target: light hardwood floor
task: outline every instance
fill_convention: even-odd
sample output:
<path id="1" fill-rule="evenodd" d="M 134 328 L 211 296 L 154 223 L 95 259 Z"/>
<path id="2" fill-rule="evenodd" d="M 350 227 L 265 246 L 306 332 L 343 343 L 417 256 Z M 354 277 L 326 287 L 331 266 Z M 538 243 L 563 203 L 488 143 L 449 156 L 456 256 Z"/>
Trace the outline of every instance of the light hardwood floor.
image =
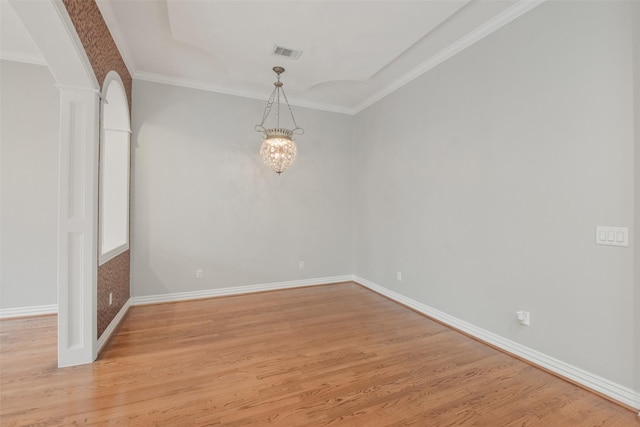
<path id="1" fill-rule="evenodd" d="M 116 336 L 95 364 L 61 369 L 56 368 L 55 316 L 0 321 L 0 425 L 127 425 L 324 426 L 444 426 L 459 425 L 496 426 L 640 426 L 639 418 L 631 411 L 448 328 L 353 283 L 339 284 L 195 301 L 133 307 Z"/>

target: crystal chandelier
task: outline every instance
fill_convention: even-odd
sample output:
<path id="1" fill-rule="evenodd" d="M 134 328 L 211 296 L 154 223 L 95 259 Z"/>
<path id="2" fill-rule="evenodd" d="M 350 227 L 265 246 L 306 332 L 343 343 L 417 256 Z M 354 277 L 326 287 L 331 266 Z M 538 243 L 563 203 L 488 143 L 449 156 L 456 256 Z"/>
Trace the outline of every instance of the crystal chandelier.
<path id="1" fill-rule="evenodd" d="M 261 147 L 260 153 L 262 158 L 266 165 L 279 174 L 283 172 L 294 162 L 297 152 L 297 148 L 294 139 L 294 135 L 302 135 L 305 131 L 297 125 L 287 98 L 283 88 L 283 83 L 280 82 L 280 76 L 285 70 L 283 67 L 277 66 L 272 69 L 277 75 L 277 81 L 273 83 L 275 87 L 267 103 L 263 116 L 262 122 L 255 127 L 256 131 L 263 133 L 265 138 Z M 292 130 L 280 127 L 280 98 L 281 94 L 288 108 L 294 127 Z M 275 127 L 269 128 L 265 128 L 265 123 L 271 112 L 273 107 L 275 107 Z"/>

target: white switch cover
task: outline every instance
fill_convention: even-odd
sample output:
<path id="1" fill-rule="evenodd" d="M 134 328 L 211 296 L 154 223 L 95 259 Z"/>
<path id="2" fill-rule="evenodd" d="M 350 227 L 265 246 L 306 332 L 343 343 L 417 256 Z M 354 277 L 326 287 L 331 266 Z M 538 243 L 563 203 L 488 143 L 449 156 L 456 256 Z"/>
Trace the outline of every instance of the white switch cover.
<path id="1" fill-rule="evenodd" d="M 528 311 L 520 310 L 516 312 L 517 316 L 517 319 L 522 326 L 530 326 L 530 314 Z"/>
<path id="2" fill-rule="evenodd" d="M 622 227 L 596 226 L 596 244 L 601 245 L 620 246 L 627 247 L 629 246 L 628 239 L 629 232 L 627 227 Z"/>

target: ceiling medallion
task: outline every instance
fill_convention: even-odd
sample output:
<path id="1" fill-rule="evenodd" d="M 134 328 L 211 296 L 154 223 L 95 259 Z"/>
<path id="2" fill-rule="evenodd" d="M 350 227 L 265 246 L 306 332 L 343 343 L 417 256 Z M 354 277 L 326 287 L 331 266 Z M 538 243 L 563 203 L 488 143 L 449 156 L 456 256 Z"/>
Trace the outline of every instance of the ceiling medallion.
<path id="1" fill-rule="evenodd" d="M 261 147 L 260 153 L 264 163 L 274 171 L 279 174 L 285 171 L 295 160 L 297 153 L 297 147 L 294 140 L 294 135 L 300 135 L 304 134 L 304 130 L 297 125 L 280 79 L 281 74 L 286 70 L 283 67 L 277 66 L 272 69 L 277 75 L 277 81 L 273 83 L 275 87 L 268 101 L 264 111 L 262 122 L 255 127 L 256 131 L 263 133 L 265 138 Z M 281 94 L 290 114 L 294 128 L 290 130 L 280 126 L 280 98 Z M 265 124 L 273 108 L 275 106 L 275 127 L 265 128 Z"/>

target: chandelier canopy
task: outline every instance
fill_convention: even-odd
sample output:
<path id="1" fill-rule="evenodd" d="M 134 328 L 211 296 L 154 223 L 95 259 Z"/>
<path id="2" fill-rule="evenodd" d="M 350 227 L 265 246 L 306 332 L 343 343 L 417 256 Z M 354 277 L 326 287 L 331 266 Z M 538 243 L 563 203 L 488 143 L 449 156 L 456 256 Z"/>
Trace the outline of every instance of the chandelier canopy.
<path id="1" fill-rule="evenodd" d="M 277 81 L 273 83 L 275 87 L 268 101 L 264 111 L 262 122 L 255 127 L 256 131 L 264 134 L 264 140 L 260 152 L 262 158 L 266 165 L 279 174 L 285 171 L 295 160 L 297 153 L 297 147 L 294 140 L 294 135 L 300 135 L 304 134 L 304 130 L 297 125 L 286 95 L 284 91 L 283 84 L 280 80 L 280 76 L 285 70 L 283 67 L 277 66 L 272 69 L 277 75 Z M 280 126 L 280 110 L 281 94 L 290 114 L 293 126 L 291 130 Z M 275 127 L 266 128 L 265 123 L 275 106 Z"/>

